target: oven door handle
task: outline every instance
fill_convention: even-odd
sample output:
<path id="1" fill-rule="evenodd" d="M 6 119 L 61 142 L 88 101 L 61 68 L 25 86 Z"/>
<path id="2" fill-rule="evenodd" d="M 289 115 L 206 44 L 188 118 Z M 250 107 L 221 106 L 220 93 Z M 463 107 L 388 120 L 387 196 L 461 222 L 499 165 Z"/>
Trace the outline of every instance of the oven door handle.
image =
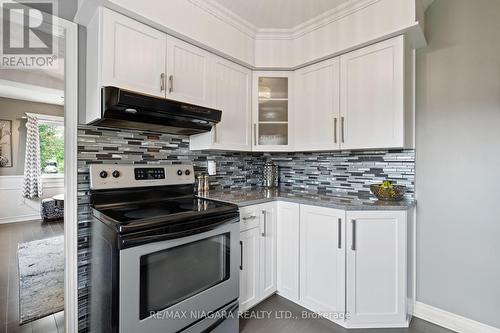
<path id="1" fill-rule="evenodd" d="M 200 227 L 182 231 L 178 232 L 166 233 L 154 235 L 142 236 L 134 237 L 131 235 L 126 238 L 121 239 L 121 249 L 132 247 L 137 245 L 155 242 L 177 238 L 180 238 L 210 231 L 217 228 L 222 225 L 229 224 L 239 221 L 239 217 L 235 218 L 227 219 L 215 222 L 211 224 Z"/>

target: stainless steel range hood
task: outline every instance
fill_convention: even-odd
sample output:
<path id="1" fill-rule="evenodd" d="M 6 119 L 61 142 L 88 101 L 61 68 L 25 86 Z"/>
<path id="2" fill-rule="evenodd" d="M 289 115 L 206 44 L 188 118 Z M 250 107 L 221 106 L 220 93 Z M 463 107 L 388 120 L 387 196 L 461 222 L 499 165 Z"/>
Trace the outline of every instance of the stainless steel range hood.
<path id="1" fill-rule="evenodd" d="M 141 94 L 125 90 L 115 87 L 103 87 L 101 96 L 102 100 L 101 118 L 91 124 L 107 127 L 125 129 L 131 129 L 185 135 L 197 134 L 210 131 L 212 127 L 221 120 L 222 111 L 194 105 L 166 99 Z"/>

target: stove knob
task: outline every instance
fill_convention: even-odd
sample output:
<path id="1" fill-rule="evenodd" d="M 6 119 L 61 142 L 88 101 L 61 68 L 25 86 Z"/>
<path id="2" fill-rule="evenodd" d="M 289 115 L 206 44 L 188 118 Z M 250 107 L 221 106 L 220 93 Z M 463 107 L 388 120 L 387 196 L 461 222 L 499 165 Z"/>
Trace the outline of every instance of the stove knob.
<path id="1" fill-rule="evenodd" d="M 107 178 L 108 176 L 108 175 L 107 171 L 103 171 L 105 170 L 101 171 L 99 175 L 100 175 L 101 178 Z"/>
<path id="2" fill-rule="evenodd" d="M 116 170 L 115 169 L 112 173 L 112 175 L 114 178 L 118 178 L 120 176 L 120 172 Z"/>
<path id="3" fill-rule="evenodd" d="M 185 175 L 188 176 L 190 175 L 190 170 L 188 169 L 186 170 L 185 171 Z"/>
<path id="4" fill-rule="evenodd" d="M 182 170 L 178 170 L 177 173 L 178 176 L 182 176 L 183 175 L 183 171 Z"/>

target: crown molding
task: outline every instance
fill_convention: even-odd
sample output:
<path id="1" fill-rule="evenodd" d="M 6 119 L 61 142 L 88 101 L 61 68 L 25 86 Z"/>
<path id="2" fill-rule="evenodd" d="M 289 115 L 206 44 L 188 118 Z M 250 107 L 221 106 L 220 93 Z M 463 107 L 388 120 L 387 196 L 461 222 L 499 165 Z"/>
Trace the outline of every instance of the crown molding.
<path id="1" fill-rule="evenodd" d="M 214 0 L 186 0 L 196 6 L 220 20 L 232 26 L 248 36 L 255 39 L 258 29 L 256 26 L 241 17 L 228 9 L 224 7 Z"/>
<path id="2" fill-rule="evenodd" d="M 256 40 L 291 40 L 296 39 L 315 30 L 319 29 L 331 23 L 339 20 L 358 11 L 362 10 L 382 0 L 350 0 L 315 17 L 292 28 L 282 29 L 265 29 L 259 28 L 228 9 L 221 5 L 215 0 L 188 0 L 189 2 L 215 17 L 239 30 L 248 36 Z"/>
<path id="3" fill-rule="evenodd" d="M 351 15 L 376 3 L 382 0 L 350 0 L 315 17 L 290 29 L 258 29 L 256 36 L 256 39 L 266 40 L 281 39 L 296 39 L 313 31 L 321 28 L 329 24 L 339 20 L 349 15 Z"/>

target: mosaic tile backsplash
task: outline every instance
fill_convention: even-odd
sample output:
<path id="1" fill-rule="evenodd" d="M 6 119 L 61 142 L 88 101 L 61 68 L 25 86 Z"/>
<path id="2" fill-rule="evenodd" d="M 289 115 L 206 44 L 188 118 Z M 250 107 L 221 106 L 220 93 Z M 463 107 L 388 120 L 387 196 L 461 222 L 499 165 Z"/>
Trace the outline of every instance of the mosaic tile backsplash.
<path id="1" fill-rule="evenodd" d="M 189 150 L 189 137 L 107 129 L 90 126 L 80 126 L 78 133 L 78 260 L 79 332 L 88 332 L 88 285 L 90 253 L 88 249 L 90 218 L 88 165 L 93 163 L 148 164 L 166 163 L 171 164 L 192 163 L 196 173 L 206 172 L 206 160 L 214 160 L 217 165 L 217 175 L 210 178 L 211 189 L 239 189 L 259 186 L 261 182 L 261 170 L 266 160 L 271 159 L 280 166 L 280 186 L 289 189 L 326 193 L 339 193 L 369 195 L 369 184 L 387 179 L 407 187 L 409 198 L 414 196 L 415 155 L 413 150 L 356 152 L 300 153 L 246 153 L 213 151 L 195 152 Z"/>

